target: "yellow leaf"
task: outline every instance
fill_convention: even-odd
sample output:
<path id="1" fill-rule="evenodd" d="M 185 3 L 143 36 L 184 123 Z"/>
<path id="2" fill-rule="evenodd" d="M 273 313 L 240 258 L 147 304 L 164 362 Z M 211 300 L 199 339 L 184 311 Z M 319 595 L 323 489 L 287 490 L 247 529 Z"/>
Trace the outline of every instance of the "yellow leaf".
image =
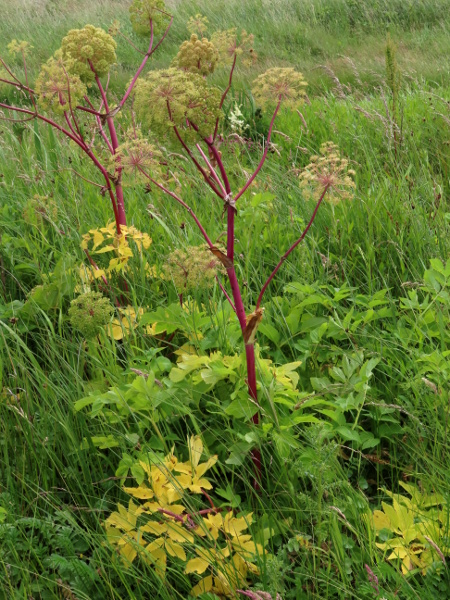
<path id="1" fill-rule="evenodd" d="M 95 269 L 93 272 L 94 278 L 97 279 L 98 279 L 105 276 L 105 271 L 101 269 Z"/>
<path id="2" fill-rule="evenodd" d="M 178 523 L 172 522 L 167 522 L 167 532 L 168 536 L 172 541 L 177 542 L 185 543 L 186 542 L 192 543 L 194 541 L 194 537 L 192 533 Z"/>
<path id="3" fill-rule="evenodd" d="M 213 579 L 211 575 L 209 575 L 199 581 L 197 585 L 193 587 L 190 593 L 192 596 L 196 597 L 203 593 L 207 593 L 211 591 L 213 586 Z"/>
<path id="4" fill-rule="evenodd" d="M 200 477 L 216 463 L 218 459 L 217 455 L 214 456 L 209 458 L 206 462 L 201 464 L 196 467 L 195 471 L 196 477 L 200 478 Z"/>
<path id="5" fill-rule="evenodd" d="M 194 558 L 189 560 L 186 566 L 185 570 L 185 574 L 194 573 L 202 574 L 209 567 L 209 563 L 205 560 L 201 558 Z"/>
<path id="6" fill-rule="evenodd" d="M 160 536 L 161 535 L 167 532 L 168 527 L 166 523 L 161 523 L 150 521 L 140 528 L 140 531 L 145 532 L 151 533 L 151 534 Z"/>
<path id="7" fill-rule="evenodd" d="M 373 515 L 373 521 L 375 529 L 378 531 L 382 529 L 391 529 L 391 525 L 389 517 L 383 512 L 379 510 L 374 510 Z"/>
<path id="8" fill-rule="evenodd" d="M 125 563 L 129 563 L 131 564 L 133 562 L 137 555 L 137 551 L 134 546 L 130 543 L 128 543 L 122 547 L 120 551 L 120 553 L 125 562 Z"/>
<path id="9" fill-rule="evenodd" d="M 99 230 L 92 230 L 89 232 L 93 234 L 93 249 L 94 249 L 101 244 L 104 240 L 104 238 L 102 234 Z"/>
<path id="10" fill-rule="evenodd" d="M 136 488 L 130 487 L 124 487 L 123 490 L 127 493 L 138 499 L 151 499 L 154 495 L 153 491 L 144 484 Z"/>
<path id="11" fill-rule="evenodd" d="M 185 561 L 186 559 L 186 554 L 182 546 L 179 544 L 169 539 L 167 541 L 166 539 L 165 547 L 168 553 L 169 554 L 178 558 L 181 560 Z"/>
<path id="12" fill-rule="evenodd" d="M 98 250 L 95 252 L 92 253 L 94 254 L 100 254 L 112 251 L 116 250 L 115 249 L 113 245 L 107 245 Z"/>
<path id="13" fill-rule="evenodd" d="M 159 550 L 161 550 L 164 545 L 164 540 L 163 538 L 159 538 L 149 543 L 146 548 L 147 552 L 148 552 L 153 555 L 156 554 L 154 553 L 159 554 Z"/>
<path id="14" fill-rule="evenodd" d="M 112 323 L 110 324 L 109 329 L 109 336 L 114 338 L 112 339 L 119 340 L 123 339 L 124 335 L 123 330 L 121 325 L 117 319 L 114 319 Z"/>
<path id="15" fill-rule="evenodd" d="M 239 518 L 235 518 L 231 512 L 228 512 L 224 519 L 224 531 L 229 534 L 233 536 L 239 536 L 241 532 L 248 528 L 248 527 L 252 522 L 252 513 L 250 513 L 244 517 Z"/>
<path id="16" fill-rule="evenodd" d="M 200 436 L 193 436 L 188 440 L 189 454 L 190 458 L 190 462 L 193 467 L 197 467 L 199 463 L 201 456 L 203 452 L 203 444 L 201 440 Z"/>

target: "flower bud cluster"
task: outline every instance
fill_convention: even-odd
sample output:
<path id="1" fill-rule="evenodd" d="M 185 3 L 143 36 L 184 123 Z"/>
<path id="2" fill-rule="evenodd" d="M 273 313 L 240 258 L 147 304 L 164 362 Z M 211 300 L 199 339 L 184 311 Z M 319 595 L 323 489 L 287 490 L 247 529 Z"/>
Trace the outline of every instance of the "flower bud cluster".
<path id="1" fill-rule="evenodd" d="M 167 129 L 174 126 L 185 133 L 185 137 L 190 137 L 195 139 L 207 137 L 213 132 L 217 119 L 224 115 L 219 107 L 221 95 L 220 90 L 207 84 L 203 77 L 194 73 L 188 73 L 176 68 L 171 68 L 166 70 L 152 71 L 142 80 L 136 84 L 135 108 L 143 123 L 154 130 L 168 131 Z"/>
<path id="2" fill-rule="evenodd" d="M 150 23 L 152 23 L 154 34 L 158 33 L 163 27 L 166 21 L 168 21 L 165 11 L 165 7 L 164 0 L 134 0 L 129 9 L 131 23 L 135 32 L 141 35 L 148 35 L 151 31 Z"/>
<path id="3" fill-rule="evenodd" d="M 305 93 L 304 88 L 307 84 L 301 73 L 296 71 L 292 68 L 270 68 L 264 73 L 257 77 L 253 83 L 252 92 L 255 99 L 262 107 L 276 105 L 280 100 L 285 107 L 294 108 L 299 105 Z"/>
<path id="4" fill-rule="evenodd" d="M 311 198 L 318 200 L 326 188 L 327 191 L 325 199 L 334 204 L 343 199 L 349 199 L 354 195 L 355 184 L 352 178 L 354 177 L 356 171 L 348 168 L 349 162 L 346 158 L 341 158 L 337 145 L 331 142 L 324 142 L 320 148 L 320 155 L 311 156 L 310 162 L 299 175 L 300 186 L 303 191 L 303 196 L 307 199 Z"/>
<path id="5" fill-rule="evenodd" d="M 217 50 L 213 43 L 206 38 L 199 39 L 196 34 L 192 34 L 190 40 L 183 42 L 177 55 L 172 63 L 173 65 L 190 72 L 199 74 L 205 76 L 214 72 L 219 59 L 219 55 Z"/>
<path id="6" fill-rule="evenodd" d="M 207 248 L 200 246 L 191 246 L 185 249 L 178 249 L 172 252 L 167 259 L 166 266 L 169 276 L 173 281 L 178 291 L 181 293 L 192 291 L 196 289 L 208 289 L 214 284 L 214 280 L 217 274 L 224 272 L 224 268 L 220 261 Z"/>
<path id="7" fill-rule="evenodd" d="M 61 58 L 56 56 L 50 58 L 42 67 L 35 84 L 35 88 L 40 106 L 45 110 L 52 110 L 58 114 L 62 114 L 70 109 L 71 105 L 74 107 L 87 91 L 79 76 L 68 72 Z"/>
<path id="8" fill-rule="evenodd" d="M 110 322 L 113 312 L 113 307 L 108 298 L 104 297 L 98 292 L 87 292 L 72 301 L 69 313 L 70 321 L 73 327 L 79 331 L 87 339 L 95 337 L 101 330 L 105 326 Z"/>
<path id="9" fill-rule="evenodd" d="M 117 45 L 114 39 L 102 29 L 88 24 L 84 28 L 70 30 L 66 37 L 63 38 L 61 47 L 64 63 L 68 65 L 70 72 L 77 75 L 84 81 L 88 82 L 94 80 L 96 74 L 100 77 L 108 73 L 112 65 L 116 63 L 116 54 L 115 52 Z"/>

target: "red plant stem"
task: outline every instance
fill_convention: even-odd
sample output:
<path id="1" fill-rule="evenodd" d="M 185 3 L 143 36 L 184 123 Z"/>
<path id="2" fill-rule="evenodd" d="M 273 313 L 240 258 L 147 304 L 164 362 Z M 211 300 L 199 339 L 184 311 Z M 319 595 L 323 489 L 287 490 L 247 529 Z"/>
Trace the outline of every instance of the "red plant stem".
<path id="1" fill-rule="evenodd" d="M 86 102 L 88 102 L 92 109 L 88 109 L 84 107 L 77 106 L 77 109 L 84 110 L 90 113 L 95 115 L 95 117 L 100 134 L 104 140 L 111 154 L 114 154 L 114 150 L 111 144 L 104 131 L 100 117 L 101 113 L 97 112 L 98 111 L 93 110 L 93 106 L 89 98 L 86 95 L 84 98 Z"/>
<path id="2" fill-rule="evenodd" d="M 197 142 L 196 146 L 203 159 L 208 167 L 209 170 L 212 176 L 216 182 L 219 186 L 223 196 L 227 195 L 224 187 L 213 167 L 199 144 Z"/>
<path id="3" fill-rule="evenodd" d="M 205 496 L 210 504 L 213 510 L 214 508 L 215 510 L 215 506 L 211 498 L 207 492 L 202 488 L 201 490 L 202 492 Z"/>
<path id="4" fill-rule="evenodd" d="M 197 225 L 199 229 L 207 243 L 210 248 L 214 247 L 213 243 L 207 234 L 204 228 L 201 224 L 198 218 L 192 209 L 180 198 L 173 192 L 152 178 L 146 173 L 140 169 L 143 174 L 146 175 L 151 182 L 165 193 L 173 198 L 186 209 Z"/>
<path id="5" fill-rule="evenodd" d="M 181 136 L 175 124 L 173 125 L 173 129 L 180 143 L 196 167 L 203 177 L 206 182 L 216 194 L 218 197 L 223 199 L 223 195 L 217 188 L 213 182 L 212 182 L 203 168 L 199 163 Z M 167 106 L 170 122 L 171 120 L 173 124 L 172 114 L 169 101 L 167 101 Z"/>
<path id="6" fill-rule="evenodd" d="M 95 270 L 100 270 L 98 266 L 94 260 L 92 258 L 89 253 L 87 249 L 84 249 L 84 251 L 87 257 L 89 262 L 94 269 Z M 101 277 L 105 284 L 109 287 L 109 283 L 105 276 L 103 274 Z"/>
<path id="7" fill-rule="evenodd" d="M 67 124 L 70 130 L 73 134 L 75 136 L 80 140 L 80 142 L 84 143 L 82 139 L 80 137 L 77 131 L 75 131 L 70 121 L 67 111 L 64 112 L 64 117 Z"/>
<path id="8" fill-rule="evenodd" d="M 305 229 L 302 234 L 291 246 L 284 254 L 264 284 L 262 289 L 257 300 L 256 306 L 257 310 L 260 306 L 262 298 L 268 286 L 284 262 L 294 249 L 302 242 L 313 223 L 316 217 L 319 208 L 331 184 L 327 184 L 324 188 L 322 193 L 316 205 L 312 215 Z"/>
<path id="9" fill-rule="evenodd" d="M 281 105 L 281 100 L 279 100 L 271 120 L 267 137 L 265 149 L 262 157 L 256 169 L 252 175 L 243 187 L 238 193 L 235 197 L 236 202 L 248 188 L 251 184 L 261 169 L 266 159 L 269 148 L 272 131 L 275 119 L 278 113 L 279 109 Z"/>
<path id="10" fill-rule="evenodd" d="M 137 80 L 145 66 L 147 62 L 153 51 L 152 48 L 153 47 L 154 35 L 153 21 L 151 18 L 150 23 L 150 41 L 148 50 L 144 57 L 142 62 L 135 74 L 131 82 L 122 99 L 119 103 L 119 107 L 122 108 L 132 91 Z"/>
<path id="11" fill-rule="evenodd" d="M 230 72 L 228 85 L 223 94 L 220 101 L 219 108 L 221 109 L 223 105 L 227 95 L 231 87 L 233 75 L 236 64 L 237 56 L 235 52 L 232 66 Z M 213 137 L 213 141 L 216 139 L 217 135 L 219 122 L 219 118 L 217 118 Z"/>
<path id="12" fill-rule="evenodd" d="M 120 224 L 118 216 L 118 212 L 115 198 L 111 186 L 108 173 L 95 156 L 90 149 L 85 146 L 80 140 L 69 131 L 54 121 L 40 114 L 21 107 L 12 106 L 4 103 L 0 103 L 0 108 L 6 108 L 4 109 L 15 111 L 33 116 L 33 118 L 37 118 L 49 124 L 77 144 L 89 157 L 95 165 L 102 173 L 106 182 L 106 189 L 108 190 L 113 208 L 116 224 L 116 229 L 119 236 L 121 233 Z"/>
<path id="13" fill-rule="evenodd" d="M 109 107 L 105 91 L 91 61 L 89 61 L 90 67 L 94 74 L 96 82 L 100 92 L 107 115 L 106 120 L 110 134 L 111 144 L 115 154 L 119 145 L 113 117 L 109 115 Z M 121 177 L 122 169 L 120 166 L 116 168 L 116 174 L 115 191 L 117 206 L 119 225 L 127 225 L 123 191 L 121 183 Z"/>
<path id="14" fill-rule="evenodd" d="M 218 283 L 221 290 L 231 306 L 234 312 L 236 313 L 236 309 L 234 305 L 232 300 L 224 287 L 216 275 L 216 279 Z"/>
<path id="15" fill-rule="evenodd" d="M 8 82 L 7 80 L 3 80 L 10 84 L 25 90 L 26 91 L 30 93 L 35 93 L 34 90 L 23 85 L 20 80 L 16 77 L 12 70 L 8 67 L 5 61 L 0 57 L 0 62 L 9 75 L 17 82 L 16 84 L 12 82 Z"/>

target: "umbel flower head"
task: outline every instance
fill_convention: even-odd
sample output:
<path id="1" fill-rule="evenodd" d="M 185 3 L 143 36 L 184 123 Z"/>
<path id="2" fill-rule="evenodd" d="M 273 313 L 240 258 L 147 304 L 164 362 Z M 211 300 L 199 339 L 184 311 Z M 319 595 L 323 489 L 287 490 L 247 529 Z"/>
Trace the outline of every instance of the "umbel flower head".
<path id="1" fill-rule="evenodd" d="M 200 37 L 204 37 L 207 31 L 209 22 L 206 16 L 202 16 L 199 12 L 194 17 L 190 17 L 187 23 L 187 28 L 190 33 L 196 33 Z"/>
<path id="2" fill-rule="evenodd" d="M 130 182 L 134 185 L 138 183 L 149 182 L 145 174 L 156 178 L 160 173 L 160 163 L 162 159 L 161 152 L 152 144 L 147 139 L 143 138 L 140 130 L 127 132 L 126 141 L 117 148 L 116 153 L 113 158 L 114 168 L 121 167 L 126 175 L 130 175 Z M 127 179 L 123 182 L 127 185 Z"/>
<path id="3" fill-rule="evenodd" d="M 190 40 L 183 42 L 177 55 L 173 61 L 173 65 L 185 70 L 205 76 L 211 73 L 213 73 L 219 58 L 218 51 L 212 42 L 205 38 L 199 39 L 196 34 L 192 34 Z"/>
<path id="4" fill-rule="evenodd" d="M 25 41 L 18 41 L 14 38 L 7 46 L 9 53 L 14 56 L 18 54 L 25 56 L 29 55 L 30 52 L 33 47 L 31 46 L 29 42 Z"/>
<path id="5" fill-rule="evenodd" d="M 86 87 L 82 82 L 79 76 L 68 72 L 61 58 L 56 56 L 51 58 L 42 67 L 35 85 L 39 103 L 44 110 L 51 110 L 59 114 L 62 114 L 70 109 L 70 105 L 75 106 L 78 102 L 86 93 Z"/>
<path id="6" fill-rule="evenodd" d="M 152 23 L 153 31 L 155 34 L 159 32 L 168 20 L 168 16 L 165 12 L 165 5 L 164 0 L 134 0 L 130 7 L 130 21 L 135 32 L 141 35 L 149 35 L 151 31 L 150 21 Z"/>
<path id="7" fill-rule="evenodd" d="M 110 322 L 113 312 L 113 308 L 109 300 L 98 292 L 87 292 L 72 301 L 69 311 L 70 321 L 73 327 L 79 331 L 84 337 L 88 339 L 96 336 L 104 326 Z"/>
<path id="8" fill-rule="evenodd" d="M 178 291 L 182 293 L 197 289 L 206 289 L 211 287 L 217 274 L 225 271 L 221 263 L 207 248 L 200 246 L 192 246 L 185 249 L 178 249 L 172 252 L 169 256 L 166 263 L 166 267 Z"/>
<path id="9" fill-rule="evenodd" d="M 352 197 L 355 189 L 355 184 L 352 178 L 355 174 L 354 170 L 348 168 L 349 162 L 346 158 L 341 158 L 337 145 L 331 142 L 324 142 L 320 148 L 320 154 L 311 156 L 310 162 L 299 175 L 300 186 L 303 191 L 303 196 L 307 199 L 312 198 L 318 200 L 327 187 L 325 199 L 334 204 L 343 199 L 348 199 Z"/>
<path id="10" fill-rule="evenodd" d="M 292 68 L 271 68 L 264 73 L 258 76 L 253 83 L 252 92 L 255 99 L 262 107 L 276 105 L 281 100 L 284 106 L 294 108 L 299 105 L 305 93 L 304 88 L 307 84 L 301 73 L 296 71 Z"/>
<path id="11" fill-rule="evenodd" d="M 63 60 L 73 74 L 77 75 L 84 81 L 93 81 L 96 73 L 99 77 L 107 74 L 112 65 L 116 63 L 116 55 L 115 50 L 117 45 L 113 37 L 100 28 L 88 24 L 82 29 L 74 29 L 69 31 L 66 37 L 63 38 L 61 47 Z"/>
<path id="12" fill-rule="evenodd" d="M 221 95 L 220 90 L 207 84 L 202 76 L 173 68 L 165 70 L 151 71 L 144 80 L 138 81 L 136 85 L 135 108 L 143 123 L 154 130 L 166 131 L 175 126 L 185 133 L 185 137 L 197 139 L 207 137 L 213 132 L 217 119 L 224 115 L 219 107 Z"/>
<path id="13" fill-rule="evenodd" d="M 214 32 L 211 38 L 211 41 L 217 49 L 219 53 L 219 59 L 221 64 L 231 64 L 236 55 L 244 65 L 251 66 L 256 60 L 257 56 L 253 49 L 254 39 L 254 35 L 242 30 L 239 36 L 235 27 L 228 30 Z"/>

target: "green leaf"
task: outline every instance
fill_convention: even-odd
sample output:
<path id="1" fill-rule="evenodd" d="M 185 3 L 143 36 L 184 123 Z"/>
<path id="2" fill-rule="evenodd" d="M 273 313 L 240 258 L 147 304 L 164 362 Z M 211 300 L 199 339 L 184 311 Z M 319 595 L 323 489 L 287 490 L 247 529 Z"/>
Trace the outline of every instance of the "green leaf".
<path id="1" fill-rule="evenodd" d="M 356 431 L 344 426 L 341 426 L 336 429 L 336 431 L 343 439 L 347 441 L 351 441 L 355 442 L 359 444 L 361 443 L 361 439 L 360 436 L 357 431 Z"/>

